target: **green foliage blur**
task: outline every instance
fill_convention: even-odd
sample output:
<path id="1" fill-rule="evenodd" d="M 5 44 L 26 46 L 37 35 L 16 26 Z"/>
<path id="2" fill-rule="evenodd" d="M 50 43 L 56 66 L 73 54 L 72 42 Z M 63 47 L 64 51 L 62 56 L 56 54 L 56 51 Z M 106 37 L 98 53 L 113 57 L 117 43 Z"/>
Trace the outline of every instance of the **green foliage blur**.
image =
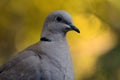
<path id="1" fill-rule="evenodd" d="M 4 63 L 14 55 L 18 52 L 22 50 L 26 47 L 38 41 L 39 41 L 42 27 L 45 17 L 51 12 L 55 10 L 65 10 L 71 13 L 73 18 L 76 16 L 83 16 L 81 17 L 77 17 L 78 19 L 73 21 L 79 24 L 80 26 L 79 27 L 81 31 L 81 35 L 77 38 L 73 39 L 69 37 L 74 36 L 74 35 L 75 34 L 70 34 L 70 36 L 68 36 L 70 44 L 76 46 L 74 41 L 75 39 L 77 44 L 78 42 L 78 46 L 74 49 L 73 47 L 71 51 L 72 53 L 74 66 L 75 68 L 75 80 L 120 80 L 120 21 L 120 1 L 118 0 L 65 0 L 60 0 L 56 1 L 52 0 L 51 1 L 47 0 L 0 0 L 0 62 L 1 66 Z M 94 65 L 91 63 L 88 64 L 95 66 L 93 68 L 95 69 L 88 70 L 88 74 L 84 72 L 87 71 L 87 67 L 86 70 L 85 70 L 79 67 L 80 64 L 80 66 L 84 64 L 83 60 L 83 63 L 79 63 L 76 61 L 82 60 L 74 56 L 77 56 L 85 53 L 84 50 L 86 51 L 89 46 L 89 49 L 93 48 L 93 52 L 96 51 L 93 47 L 97 47 L 100 45 L 92 46 L 94 45 L 89 45 L 83 49 L 80 45 L 82 44 L 84 45 L 86 44 L 81 41 L 85 41 L 85 42 L 89 41 L 88 44 L 92 43 L 93 44 L 99 43 L 101 40 L 97 40 L 97 37 L 107 32 L 107 29 L 111 30 L 110 31 L 110 35 L 109 44 L 110 44 L 114 44 L 115 45 L 105 51 L 99 51 L 97 57 L 95 55 L 93 56 L 94 60 Z M 91 28 L 91 24 L 96 24 L 93 19 L 94 19 L 100 23 L 100 28 L 96 29 L 93 25 Z M 105 45 L 109 45 L 100 43 L 102 46 L 97 49 L 105 49 L 108 47 L 103 46 Z M 86 58 L 88 54 L 84 54 L 85 59 L 83 59 L 88 61 L 93 59 L 92 58 L 90 59 Z M 86 27 L 86 23 L 85 25 L 84 21 L 85 20 L 89 20 L 88 27 Z M 90 37 L 93 36 L 93 39 L 96 39 L 96 43 L 91 41 Z M 106 37 L 101 39 L 104 40 L 108 38 Z M 95 36 L 94 37 L 95 34 L 99 34 Z M 79 21 L 83 21 L 83 24 L 82 22 L 81 22 Z M 92 51 L 90 55 L 92 55 Z M 84 30 L 85 28 L 86 32 Z"/>

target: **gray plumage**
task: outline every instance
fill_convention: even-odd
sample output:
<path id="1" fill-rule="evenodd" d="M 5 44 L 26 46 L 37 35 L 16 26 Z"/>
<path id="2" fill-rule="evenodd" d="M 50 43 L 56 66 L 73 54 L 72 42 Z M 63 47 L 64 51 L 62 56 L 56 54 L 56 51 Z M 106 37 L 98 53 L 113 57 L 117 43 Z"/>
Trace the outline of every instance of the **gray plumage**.
<path id="1" fill-rule="evenodd" d="M 74 30 L 79 33 L 79 31 L 76 27 L 72 25 L 72 21 L 71 17 L 67 12 L 60 10 L 58 11 L 52 12 L 52 13 L 48 15 L 45 21 L 41 35 L 41 40 L 37 43 L 29 47 L 22 51 L 18 54 L 12 58 L 0 68 L 0 80 L 74 80 L 74 74 L 73 67 L 70 54 L 68 45 L 66 39 L 66 33 L 71 30 Z"/>

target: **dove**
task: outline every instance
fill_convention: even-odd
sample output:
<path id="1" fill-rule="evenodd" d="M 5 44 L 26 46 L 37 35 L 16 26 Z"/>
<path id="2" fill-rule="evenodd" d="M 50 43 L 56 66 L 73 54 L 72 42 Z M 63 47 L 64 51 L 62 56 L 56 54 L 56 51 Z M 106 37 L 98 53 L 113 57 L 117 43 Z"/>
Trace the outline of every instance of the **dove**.
<path id="1" fill-rule="evenodd" d="M 66 38 L 66 36 L 67 32 L 71 31 L 75 31 L 78 33 L 80 33 L 79 29 L 73 25 L 72 19 L 70 14 L 67 12 L 63 10 L 58 10 L 51 13 L 47 16 L 43 25 L 43 29 L 42 29 L 40 41 L 28 47 L 13 57 L 0 67 L 0 80 L 74 80 L 74 73 L 72 61 L 68 44 Z"/>

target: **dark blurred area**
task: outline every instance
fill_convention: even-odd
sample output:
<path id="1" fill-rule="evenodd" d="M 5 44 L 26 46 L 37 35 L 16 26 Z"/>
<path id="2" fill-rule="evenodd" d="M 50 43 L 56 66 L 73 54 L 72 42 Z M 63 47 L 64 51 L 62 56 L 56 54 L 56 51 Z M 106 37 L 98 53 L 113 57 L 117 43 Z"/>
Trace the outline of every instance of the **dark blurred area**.
<path id="1" fill-rule="evenodd" d="M 39 28 L 37 26 L 39 22 L 40 20 L 40 14 L 39 16 L 40 10 L 39 12 L 38 8 L 31 4 L 32 5 L 28 5 L 26 4 L 25 6 L 25 2 L 12 0 L 1 0 L 0 3 L 0 64 L 4 63 L 7 60 L 16 52 L 16 38 L 20 37 L 19 40 L 20 41 L 26 36 L 27 30 L 27 29 L 31 29 L 31 26 L 36 26 L 35 28 Z M 23 36 L 20 36 L 21 35 Z"/>

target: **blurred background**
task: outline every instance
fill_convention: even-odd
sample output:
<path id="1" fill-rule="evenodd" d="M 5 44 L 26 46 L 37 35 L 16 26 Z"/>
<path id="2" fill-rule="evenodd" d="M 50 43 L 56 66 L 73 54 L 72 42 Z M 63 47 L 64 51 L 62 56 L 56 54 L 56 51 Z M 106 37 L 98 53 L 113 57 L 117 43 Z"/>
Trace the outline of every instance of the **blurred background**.
<path id="1" fill-rule="evenodd" d="M 78 34 L 74 32 L 69 32 L 67 36 L 69 43 L 74 66 L 75 74 L 75 80 L 120 80 L 120 21 L 120 0 L 0 0 L 0 66 L 4 63 L 11 57 L 28 46 L 40 40 L 40 35 L 43 24 L 44 21 L 46 16 L 51 12 L 57 10 L 65 10 L 71 14 L 72 15 L 74 24 L 80 29 L 81 33 L 79 34 Z"/>

